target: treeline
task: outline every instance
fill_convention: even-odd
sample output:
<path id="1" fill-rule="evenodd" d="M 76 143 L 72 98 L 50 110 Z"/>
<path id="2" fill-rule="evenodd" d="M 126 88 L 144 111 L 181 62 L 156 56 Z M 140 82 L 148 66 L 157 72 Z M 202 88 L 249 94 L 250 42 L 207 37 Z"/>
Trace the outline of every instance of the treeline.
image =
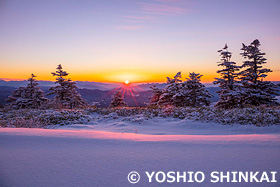
<path id="1" fill-rule="evenodd" d="M 221 57 L 221 61 L 217 65 L 222 68 L 216 72 L 220 74 L 220 77 L 215 79 L 213 83 L 218 85 L 222 89 L 218 91 L 219 95 L 219 100 L 215 105 L 215 107 L 222 108 L 233 108 L 251 106 L 256 106 L 265 105 L 270 106 L 279 105 L 275 96 L 279 95 L 278 92 L 278 86 L 269 81 L 264 81 L 264 79 L 271 70 L 263 67 L 262 65 L 266 63 L 267 58 L 264 58 L 265 53 L 261 52 L 260 48 L 260 42 L 256 39 L 249 45 L 242 44 L 242 56 L 245 60 L 241 66 L 236 65 L 236 62 L 231 61 L 232 53 L 228 51 L 227 43 L 224 48 L 218 51 Z M 198 73 L 190 73 L 186 81 L 182 82 L 181 78 L 181 74 L 179 71 L 174 77 L 174 79 L 167 77 L 167 86 L 162 90 L 154 86 L 152 88 L 153 94 L 150 105 L 171 105 L 183 107 L 186 106 L 198 106 L 209 105 L 211 96 L 200 82 L 201 75 Z"/>
<path id="2" fill-rule="evenodd" d="M 231 61 L 232 54 L 228 49 L 227 45 L 219 51 L 222 60 L 217 65 L 222 68 L 216 72 L 221 75 L 212 82 L 222 88 L 218 91 L 219 95 L 219 100 L 215 105 L 215 107 L 228 109 L 241 107 L 266 105 L 268 106 L 279 105 L 275 97 L 278 95 L 278 86 L 269 81 L 264 81 L 264 79 L 271 70 L 261 66 L 267 62 L 264 57 L 265 53 L 261 52 L 260 48 L 260 42 L 256 39 L 249 45 L 242 44 L 242 56 L 245 60 L 241 66 L 237 66 L 236 62 Z M 51 73 L 56 78 L 55 85 L 49 89 L 50 91 L 49 95 L 54 95 L 54 99 L 48 99 L 44 97 L 44 93 L 39 87 L 38 83 L 35 78 L 36 76 L 32 74 L 26 87 L 20 87 L 12 92 L 6 101 L 9 103 L 7 107 L 12 109 L 35 108 L 70 108 L 68 109 L 87 107 L 88 105 L 77 91 L 76 83 L 66 77 L 70 74 L 63 70 L 62 66 L 59 64 L 55 72 Z M 160 89 L 155 86 L 151 87 L 153 93 L 149 105 L 152 106 L 161 106 L 172 105 L 178 107 L 184 107 L 189 106 L 193 107 L 206 106 L 210 105 L 210 101 L 212 96 L 201 82 L 202 75 L 194 72 L 190 73 L 186 81 L 182 81 L 181 71 L 172 78 L 167 77 L 167 85 L 164 89 Z M 112 96 L 110 107 L 126 107 L 127 105 L 124 101 L 123 94 L 117 90 Z"/>
<path id="3" fill-rule="evenodd" d="M 38 81 L 34 78 L 36 77 L 33 73 L 28 80 L 28 83 L 26 87 L 20 87 L 12 92 L 11 97 L 10 95 L 6 101 L 10 104 L 7 105 L 8 108 L 14 109 L 35 108 L 33 109 L 40 108 L 67 108 L 71 109 L 75 108 L 79 108 L 87 106 L 87 103 L 82 99 L 81 95 L 77 92 L 77 88 L 76 83 L 66 77 L 70 74 L 63 70 L 63 69 L 60 63 L 57 68 L 56 72 L 52 72 L 52 75 L 56 77 L 55 85 L 49 89 L 50 91 L 49 95 L 54 95 L 54 99 L 50 100 L 44 97 L 44 93 L 43 92 L 38 85 Z"/>

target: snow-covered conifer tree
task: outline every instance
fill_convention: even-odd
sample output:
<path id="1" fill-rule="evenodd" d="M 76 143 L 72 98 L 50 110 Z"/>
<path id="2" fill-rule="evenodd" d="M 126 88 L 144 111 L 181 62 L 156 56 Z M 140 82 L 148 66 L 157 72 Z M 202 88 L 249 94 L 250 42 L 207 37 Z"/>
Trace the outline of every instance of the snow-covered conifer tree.
<path id="1" fill-rule="evenodd" d="M 237 66 L 235 62 L 231 61 L 232 53 L 228 51 L 228 48 L 227 43 L 224 48 L 218 51 L 219 52 L 221 57 L 221 61 L 219 63 L 218 61 L 218 66 L 222 66 L 223 69 L 216 71 L 220 74 L 220 78 L 215 78 L 216 80 L 212 83 L 216 84 L 220 84 L 218 85 L 222 89 L 216 92 L 219 93 L 219 100 L 216 104 L 215 106 L 221 108 L 231 108 L 239 106 L 240 92 L 239 87 L 236 81 L 238 75 L 237 71 L 239 71 L 240 66 Z"/>
<path id="2" fill-rule="evenodd" d="M 181 92 L 181 83 L 179 82 L 182 82 L 181 77 L 181 72 L 178 72 L 174 77 L 174 79 L 167 77 L 167 85 L 162 91 L 162 93 L 159 98 L 158 105 L 175 105 L 175 107 L 178 102 L 178 98 L 174 97 L 177 94 Z"/>
<path id="3" fill-rule="evenodd" d="M 59 64 L 56 72 L 52 73 L 52 75 L 57 77 L 56 80 L 55 84 L 58 84 L 55 86 L 50 88 L 51 93 L 48 95 L 55 94 L 55 96 L 53 102 L 54 106 L 65 108 L 74 108 L 86 106 L 86 104 L 79 93 L 78 93 L 76 89 L 77 89 L 76 83 L 71 80 L 66 78 L 66 77 L 70 74 L 65 71 L 63 71 L 61 64 Z"/>
<path id="4" fill-rule="evenodd" d="M 119 91 L 116 92 L 112 95 L 111 102 L 109 107 L 111 108 L 120 107 L 126 107 L 127 105 L 128 104 L 124 102 L 124 98 L 121 92 Z"/>
<path id="5" fill-rule="evenodd" d="M 206 105 L 207 107 L 210 103 L 210 100 L 212 96 L 205 88 L 205 86 L 200 82 L 201 80 L 202 75 L 193 72 L 189 74 L 189 78 L 187 78 L 187 81 L 183 82 L 182 85 L 182 94 L 181 94 L 184 98 L 184 106 L 191 106 L 193 107 L 202 106 Z"/>
<path id="6" fill-rule="evenodd" d="M 23 87 L 19 87 L 18 89 L 14 90 L 10 96 L 9 95 L 7 100 L 6 98 L 6 102 L 10 104 L 6 105 L 10 107 L 13 109 L 17 109 L 26 108 L 26 103 L 24 97 L 25 92 L 25 88 Z"/>
<path id="7" fill-rule="evenodd" d="M 150 97 L 150 101 L 149 105 L 152 106 L 158 105 L 157 104 L 162 93 L 162 89 L 158 88 L 154 85 L 150 87 L 152 89 L 152 93 L 153 93 L 152 97 Z"/>
<path id="8" fill-rule="evenodd" d="M 181 77 L 182 79 L 181 72 L 178 72 L 174 77 L 174 79 L 167 77 L 166 76 L 167 80 L 167 84 L 176 83 L 182 82 Z"/>
<path id="9" fill-rule="evenodd" d="M 12 92 L 12 95 L 8 97 L 7 102 L 10 102 L 10 106 L 14 109 L 33 108 L 38 108 L 48 101 L 48 99 L 44 97 L 44 93 L 43 92 L 38 86 L 38 81 L 34 78 L 37 77 L 33 74 L 31 74 L 31 78 L 28 79 L 29 82 L 26 87 L 20 87 Z"/>
<path id="10" fill-rule="evenodd" d="M 247 60 L 243 62 L 242 68 L 247 68 L 240 72 L 240 79 L 243 87 L 242 98 L 242 103 L 245 105 L 253 105 L 258 106 L 263 104 L 270 105 L 275 105 L 277 104 L 275 96 L 279 94 L 277 92 L 278 90 L 276 85 L 269 81 L 262 80 L 268 75 L 266 74 L 273 71 L 265 68 L 264 69 L 262 65 L 266 63 L 267 58 L 264 58 L 265 53 L 261 52 L 259 48 L 261 44 L 260 44 L 259 40 L 256 39 L 249 45 L 242 44 L 242 51 L 241 55 Z"/>

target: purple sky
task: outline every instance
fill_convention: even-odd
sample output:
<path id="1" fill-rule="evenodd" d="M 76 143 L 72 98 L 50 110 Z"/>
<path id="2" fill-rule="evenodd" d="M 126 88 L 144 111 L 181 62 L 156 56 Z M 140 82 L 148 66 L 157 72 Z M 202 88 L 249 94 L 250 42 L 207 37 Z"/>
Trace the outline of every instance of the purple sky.
<path id="1" fill-rule="evenodd" d="M 33 72 L 42 80 L 53 80 L 50 72 L 55 70 L 57 64 L 61 63 L 66 70 L 70 72 L 73 80 L 104 81 L 123 81 L 127 79 L 131 81 L 165 81 L 165 77 L 174 75 L 180 70 L 185 78 L 189 72 L 195 71 L 204 75 L 202 80 L 211 82 L 216 75 L 217 66 L 216 62 L 220 59 L 217 52 L 226 42 L 233 53 L 233 60 L 240 64 L 243 60 L 240 54 L 241 43 L 250 44 L 255 38 L 260 39 L 262 51 L 267 53 L 268 64 L 265 66 L 275 71 L 268 75 L 269 80 L 280 80 L 279 72 L 280 42 L 280 0 L 198 0 L 194 1 L 182 0 L 66 0 L 0 0 L 0 78 L 25 79 Z"/>

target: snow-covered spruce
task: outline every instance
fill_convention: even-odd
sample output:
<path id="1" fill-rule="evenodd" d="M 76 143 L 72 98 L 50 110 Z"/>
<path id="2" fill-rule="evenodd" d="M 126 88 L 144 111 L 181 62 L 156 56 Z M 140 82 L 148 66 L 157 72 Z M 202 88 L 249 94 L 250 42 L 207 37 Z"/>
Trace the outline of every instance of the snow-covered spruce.
<path id="1" fill-rule="evenodd" d="M 110 108 L 119 107 L 126 107 L 127 105 L 128 104 L 124 102 L 124 99 L 122 93 L 120 91 L 116 91 L 112 96 L 110 106 Z"/>
<path id="2" fill-rule="evenodd" d="M 149 98 L 150 100 L 149 106 L 156 106 L 158 102 L 160 97 L 162 94 L 162 89 L 158 88 L 154 85 L 150 87 L 152 90 L 153 95 Z"/>
<path id="3" fill-rule="evenodd" d="M 162 106 L 166 106 L 171 105 L 178 107 L 193 106 L 200 106 L 209 105 L 211 96 L 209 92 L 206 90 L 204 85 L 200 83 L 202 75 L 194 73 L 194 72 L 189 74 L 189 79 L 188 77 L 186 82 L 182 82 L 181 77 L 181 72 L 178 72 L 174 77 L 174 79 L 167 77 L 167 86 L 161 91 L 154 88 L 154 96 L 158 96 L 160 94 L 157 104 Z M 155 105 L 155 102 L 151 100 L 151 105 Z"/>
<path id="4" fill-rule="evenodd" d="M 243 62 L 242 68 L 247 68 L 239 73 L 243 89 L 242 92 L 242 96 L 241 100 L 244 105 L 253 105 L 257 106 L 265 104 L 266 105 L 280 105 L 276 101 L 275 95 L 278 95 L 278 90 L 276 85 L 269 81 L 262 80 L 268 75 L 266 74 L 273 71 L 265 68 L 264 69 L 262 65 L 266 63 L 267 58 L 264 58 L 265 53 L 261 52 L 259 48 L 261 44 L 260 44 L 259 40 L 255 39 L 251 44 L 247 46 L 243 43 L 242 51 L 241 55 L 247 60 Z"/>
<path id="5" fill-rule="evenodd" d="M 44 97 L 44 95 L 43 91 L 39 88 L 38 83 L 38 81 L 34 78 L 37 77 L 33 74 L 31 74 L 31 78 L 28 79 L 29 82 L 26 87 L 20 87 L 12 92 L 11 97 L 10 95 L 6 101 L 7 102 L 11 104 L 8 104 L 8 107 L 14 109 L 36 108 L 42 107 L 48 100 L 48 99 Z"/>
<path id="6" fill-rule="evenodd" d="M 215 105 L 216 107 L 223 108 L 230 108 L 239 107 L 240 105 L 239 98 L 240 100 L 241 95 L 240 91 L 240 87 L 237 83 L 238 74 L 237 71 L 239 71 L 240 67 L 241 66 L 237 66 L 235 62 L 231 61 L 232 53 L 228 51 L 228 48 L 227 43 L 224 48 L 218 51 L 219 52 L 221 57 L 221 61 L 217 63 L 219 67 L 220 65 L 223 69 L 216 71 L 220 74 L 220 78 L 215 78 L 214 84 L 219 84 L 220 90 L 216 92 L 219 93 L 219 100 Z"/>
<path id="7" fill-rule="evenodd" d="M 205 88 L 205 86 L 200 82 L 203 75 L 198 74 L 200 73 L 196 73 L 192 72 L 194 73 L 189 73 L 189 78 L 187 78 L 187 81 L 183 82 L 182 85 L 182 94 L 179 95 L 181 98 L 183 94 L 184 101 L 184 105 L 182 106 L 190 106 L 194 107 L 203 106 L 207 106 L 210 104 L 210 100 L 212 96 Z M 175 94 L 175 98 L 177 97 Z"/>
<path id="8" fill-rule="evenodd" d="M 176 83 L 182 82 L 181 78 L 182 78 L 181 72 L 178 72 L 174 77 L 174 79 L 170 78 L 171 77 L 166 77 L 167 79 L 167 84 Z"/>
<path id="9" fill-rule="evenodd" d="M 177 98 L 173 97 L 177 94 L 178 97 L 181 92 L 181 81 L 182 83 L 181 76 L 181 72 L 178 72 L 174 77 L 174 79 L 167 77 L 167 85 L 162 91 L 157 103 L 159 105 L 175 105 L 175 107 L 177 103 L 181 103 L 178 101 L 179 97 Z"/>
<path id="10" fill-rule="evenodd" d="M 52 107 L 55 108 L 66 108 L 70 109 L 82 107 L 86 106 L 86 104 L 79 93 L 78 93 L 76 89 L 77 89 L 76 83 L 71 80 L 66 78 L 66 77 L 70 74 L 65 71 L 63 71 L 61 64 L 59 64 L 55 73 L 52 73 L 52 75 L 57 77 L 56 80 L 55 84 L 58 84 L 55 86 L 50 88 L 51 93 L 50 91 L 49 95 L 54 94 L 55 94 L 55 96 L 52 102 Z"/>
<path id="11" fill-rule="evenodd" d="M 162 94 L 160 96 L 158 101 L 158 105 L 172 105 L 177 106 L 177 104 L 183 103 L 179 101 L 180 97 L 181 93 L 182 95 L 181 88 L 182 84 L 180 83 L 170 83 L 172 84 L 168 84 L 162 91 Z"/>

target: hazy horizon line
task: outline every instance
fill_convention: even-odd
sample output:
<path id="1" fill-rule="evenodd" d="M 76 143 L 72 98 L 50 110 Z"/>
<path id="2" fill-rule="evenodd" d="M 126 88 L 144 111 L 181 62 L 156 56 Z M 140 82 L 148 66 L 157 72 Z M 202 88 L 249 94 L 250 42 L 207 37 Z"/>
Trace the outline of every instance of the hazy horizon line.
<path id="1" fill-rule="evenodd" d="M 84 81 L 76 80 L 72 82 L 89 82 L 100 83 L 117 84 L 124 84 L 124 82 L 120 82 L 106 81 Z M 163 84 L 167 82 L 165 81 L 161 82 L 153 81 L 155 82 L 151 81 L 145 81 L 141 82 L 139 81 L 133 82 L 133 81 L 129 83 L 131 84 L 153 84 L 151 83 L 159 84 Z M 7 81 L 5 82 L 16 81 L 29 81 L 26 79 L 20 79 L 4 78 L 0 78 L 0 80 Z M 213 82 L 205 81 L 201 81 L 201 83 L 208 84 L 213 84 L 214 81 L 213 79 Z M 38 80 L 36 81 L 47 82 L 56 82 L 53 80 Z M 270 82 L 280 82 L 280 80 L 278 80 L 274 81 L 276 80 Z"/>

